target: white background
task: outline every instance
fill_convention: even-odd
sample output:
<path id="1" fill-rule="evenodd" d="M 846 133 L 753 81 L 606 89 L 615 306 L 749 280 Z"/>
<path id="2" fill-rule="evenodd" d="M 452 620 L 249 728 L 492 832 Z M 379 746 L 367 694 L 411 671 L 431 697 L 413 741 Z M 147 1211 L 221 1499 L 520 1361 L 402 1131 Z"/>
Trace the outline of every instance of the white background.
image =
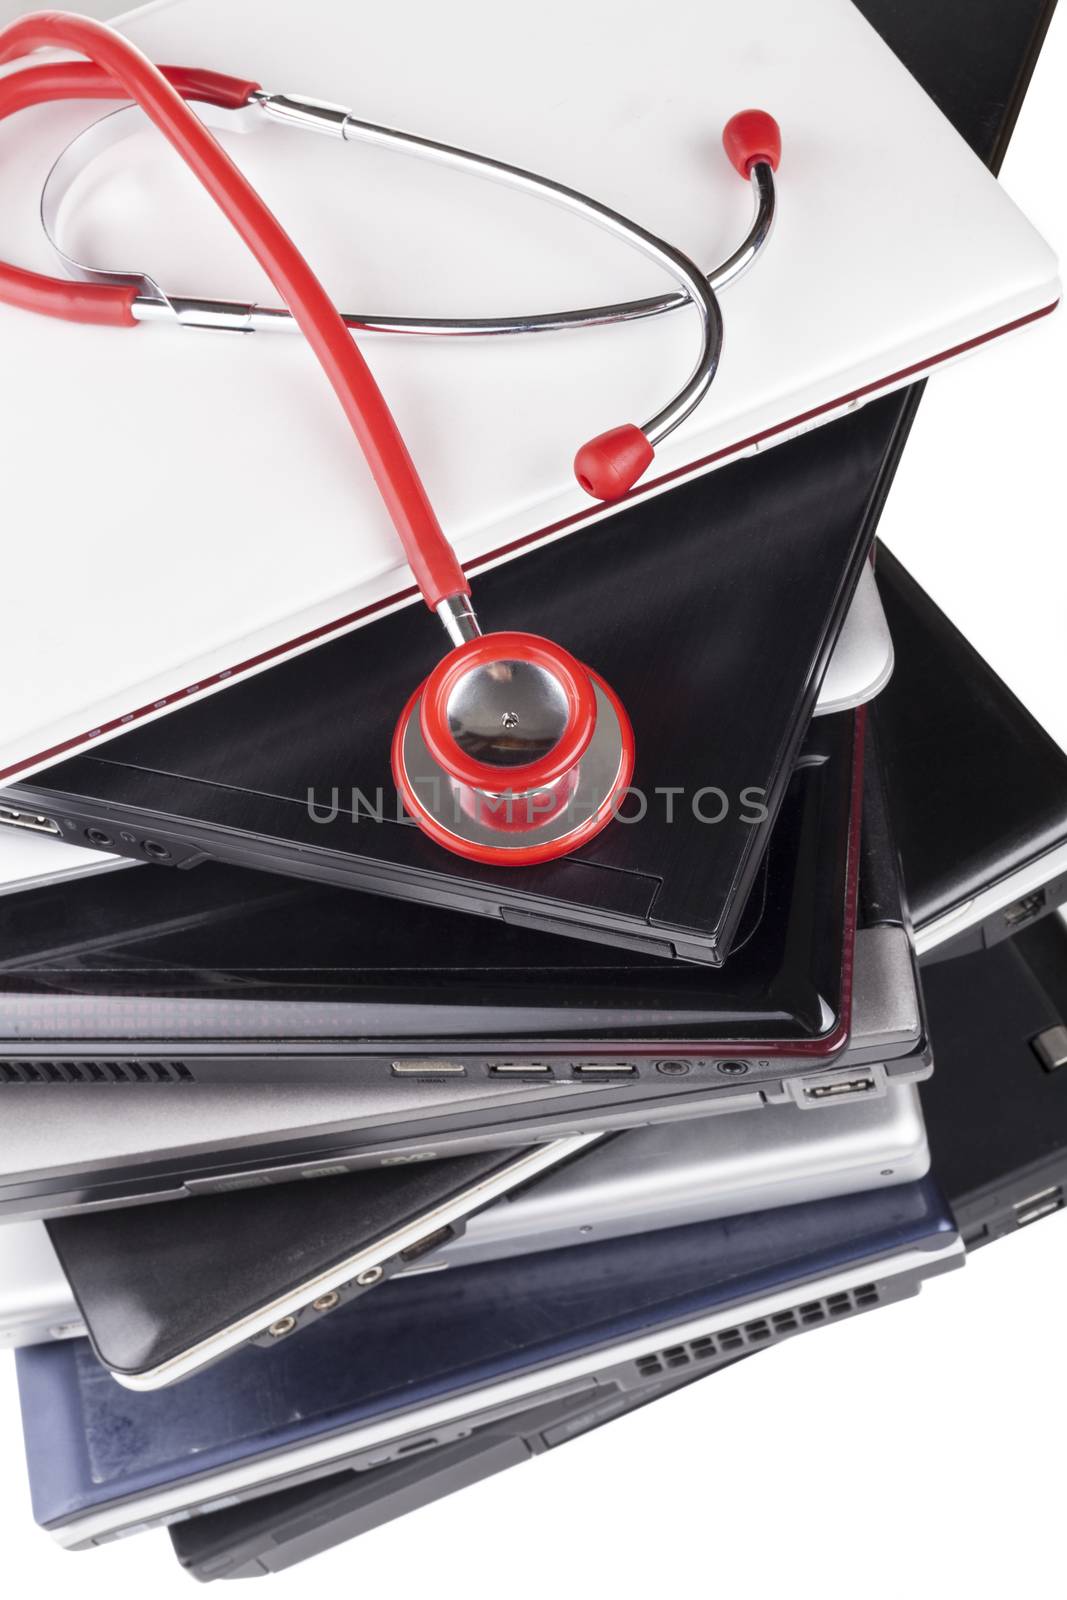
<path id="1" fill-rule="evenodd" d="M 974 1255 L 964 1270 L 934 1281 L 918 1299 L 799 1338 L 515 1470 L 267 1582 L 279 1600 L 312 1590 L 456 1594 L 514 1600 L 587 1591 L 627 1599 L 657 1592 L 816 1595 L 826 1600 L 952 1591 L 976 1600 L 1063 1592 L 1062 1446 L 1067 1418 L 1060 1353 L 1067 1313 L 1064 1262 L 1067 1214 L 1062 1213 Z M 883 537 L 1046 727 L 1067 748 L 1067 707 L 1063 663 L 1067 582 L 1063 485 L 1067 317 L 1064 313 L 936 378 L 927 392 L 882 522 Z M 76 1592 L 86 1600 L 187 1597 L 194 1592 L 173 1562 L 165 1533 L 144 1536 L 92 1552 L 65 1554 L 33 1525 L 24 1475 L 12 1360 L 0 1363 L 0 1583 L 12 1595 Z M 1063 181 L 1062 103 L 1067 96 L 1067 17 L 1055 19 L 1001 177 L 1007 188 L 1055 246 L 1067 255 L 1067 188 Z M 23 9 L 0 0 L 0 20 Z"/>

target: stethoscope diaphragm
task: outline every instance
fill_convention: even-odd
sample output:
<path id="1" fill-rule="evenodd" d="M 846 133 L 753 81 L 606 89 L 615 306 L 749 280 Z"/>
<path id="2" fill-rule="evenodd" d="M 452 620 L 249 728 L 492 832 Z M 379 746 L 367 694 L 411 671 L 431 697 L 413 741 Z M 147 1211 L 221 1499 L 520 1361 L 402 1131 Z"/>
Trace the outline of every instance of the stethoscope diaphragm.
<path id="1" fill-rule="evenodd" d="M 486 863 L 517 866 L 555 859 L 590 841 L 612 820 L 631 783 L 635 740 L 618 696 L 603 680 L 555 644 L 524 632 L 480 635 L 453 650 L 413 694 L 399 720 L 392 747 L 393 776 L 406 809 L 429 836 L 454 853 Z"/>

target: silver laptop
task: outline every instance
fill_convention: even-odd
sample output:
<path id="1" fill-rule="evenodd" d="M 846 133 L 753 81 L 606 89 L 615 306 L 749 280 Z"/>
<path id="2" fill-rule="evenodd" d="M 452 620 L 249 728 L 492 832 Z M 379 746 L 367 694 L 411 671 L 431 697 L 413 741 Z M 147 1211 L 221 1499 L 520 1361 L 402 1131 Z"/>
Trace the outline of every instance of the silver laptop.
<path id="1" fill-rule="evenodd" d="M 793 1106 L 803 1117 L 831 1119 L 851 1102 L 875 1103 L 897 1085 L 921 1081 L 933 1070 L 930 1054 L 923 1041 L 887 1063 L 880 1060 L 853 1061 L 795 1079 L 765 1078 L 749 1087 L 743 1077 L 724 1080 L 722 1089 L 689 1091 L 670 1078 L 629 1087 L 625 1099 L 614 1098 L 611 1085 L 501 1085 L 470 1094 L 441 1083 L 367 1082 L 354 1089 L 260 1085 L 255 1087 L 113 1085 L 107 1093 L 87 1094 L 77 1085 L 25 1085 L 4 1091 L 4 1136 L 0 1144 L 0 1218 L 57 1217 L 88 1209 L 179 1198 L 362 1169 L 405 1164 L 592 1133 L 681 1124 L 692 1118 Z M 901 971 L 917 1006 L 908 953 L 888 949 L 904 961 L 880 964 L 879 980 Z M 881 996 L 899 1017 L 901 1007 L 891 991 Z"/>
<path id="2" fill-rule="evenodd" d="M 915 1181 L 929 1172 L 930 1160 L 918 1093 L 912 1085 L 892 1086 L 885 1095 L 840 1106 L 832 1117 L 810 1116 L 797 1106 L 768 1107 L 759 1116 L 707 1117 L 626 1132 L 558 1173 L 548 1173 L 468 1219 L 449 1243 L 398 1275 L 405 1276 L 745 1214 Z M 0 1228 L 0 1347 L 11 1348 L 84 1334 L 86 1329 L 43 1222 L 12 1222 Z"/>
<path id="3" fill-rule="evenodd" d="M 593 1149 L 566 1170 L 552 1173 L 471 1218 L 463 1232 L 406 1274 L 462 1267 L 480 1262 L 800 1204 L 919 1180 L 930 1170 L 930 1156 L 917 1087 L 892 1084 L 883 1097 L 859 1098 L 838 1107 L 832 1116 L 811 1116 L 796 1105 L 770 1106 L 758 1115 L 704 1118 L 635 1130 Z"/>

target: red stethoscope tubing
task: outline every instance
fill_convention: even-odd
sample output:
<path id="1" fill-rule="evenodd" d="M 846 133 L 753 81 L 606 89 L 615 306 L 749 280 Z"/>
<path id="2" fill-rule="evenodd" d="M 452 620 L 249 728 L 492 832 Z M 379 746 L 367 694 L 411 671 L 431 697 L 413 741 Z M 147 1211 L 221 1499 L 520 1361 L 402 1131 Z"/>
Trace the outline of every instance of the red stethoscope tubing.
<path id="1" fill-rule="evenodd" d="M 242 105 L 256 86 L 211 74 L 172 69 L 171 80 L 123 37 L 98 21 L 68 13 L 39 11 L 19 19 L 0 32 L 0 64 L 42 47 L 69 49 L 87 57 L 91 64 L 59 63 L 0 78 L 0 116 L 71 93 L 84 98 L 104 98 L 124 94 L 136 101 L 191 169 L 266 272 L 312 348 L 339 399 L 397 531 L 422 594 L 431 610 L 450 597 L 469 594 L 469 585 L 434 512 L 400 432 L 364 358 L 321 283 L 275 217 L 216 140 L 185 103 L 181 94 L 206 91 L 206 99 L 241 92 Z M 7 266 L 0 277 L 0 294 L 18 305 L 72 318 L 91 312 L 87 320 L 124 324 L 131 321 L 132 289 L 63 283 Z"/>

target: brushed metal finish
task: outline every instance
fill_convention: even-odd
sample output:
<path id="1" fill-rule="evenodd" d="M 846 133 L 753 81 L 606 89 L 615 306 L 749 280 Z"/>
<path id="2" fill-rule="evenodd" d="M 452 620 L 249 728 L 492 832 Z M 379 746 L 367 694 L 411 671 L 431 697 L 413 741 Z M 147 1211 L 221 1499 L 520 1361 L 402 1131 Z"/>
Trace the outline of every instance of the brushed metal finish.
<path id="1" fill-rule="evenodd" d="M 884 1096 L 841 1103 L 825 1115 L 810 1116 L 796 1105 L 767 1106 L 757 1113 L 707 1117 L 633 1130 L 588 1153 L 581 1162 L 545 1178 L 507 1202 L 471 1217 L 464 1232 L 432 1256 L 432 1267 L 458 1267 L 509 1256 L 559 1248 L 797 1204 L 918 1180 L 929 1170 L 930 1160 L 918 1091 L 913 1084 L 891 1085 Z"/>

